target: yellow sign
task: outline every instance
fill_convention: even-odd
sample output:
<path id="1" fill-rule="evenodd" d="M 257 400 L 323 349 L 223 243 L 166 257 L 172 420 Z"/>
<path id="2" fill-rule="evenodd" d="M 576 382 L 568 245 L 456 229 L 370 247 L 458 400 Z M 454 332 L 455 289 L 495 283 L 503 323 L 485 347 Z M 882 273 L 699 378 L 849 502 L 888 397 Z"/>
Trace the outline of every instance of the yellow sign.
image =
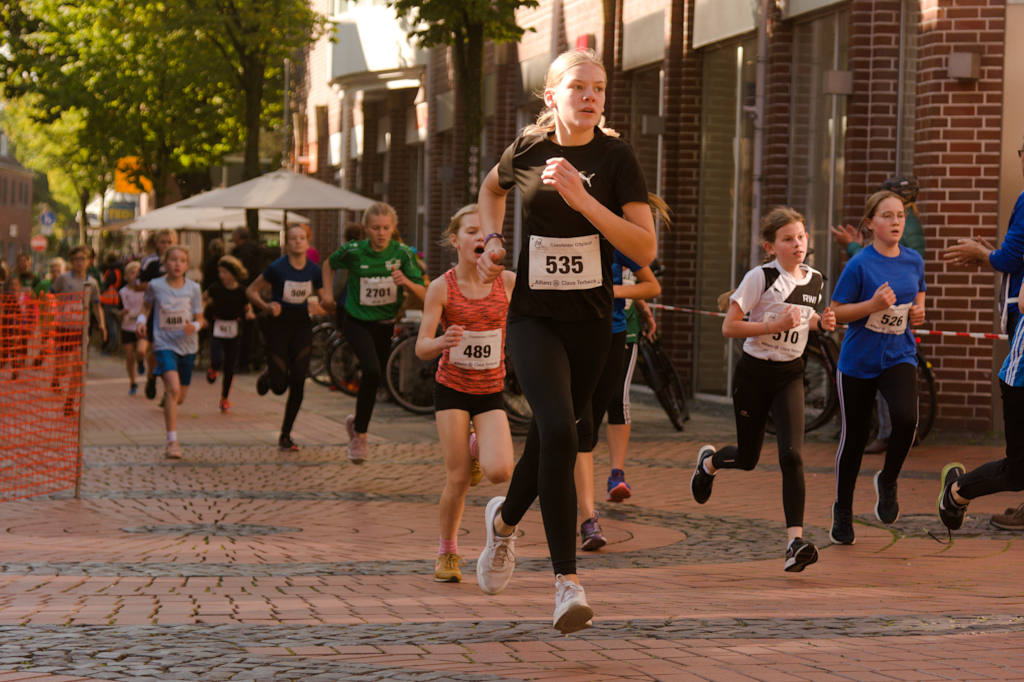
<path id="1" fill-rule="evenodd" d="M 149 179 L 141 175 L 140 160 L 137 156 L 122 157 L 118 162 L 115 171 L 115 177 L 114 188 L 116 192 L 138 194 L 144 192 L 148 193 L 153 191 L 152 183 Z"/>

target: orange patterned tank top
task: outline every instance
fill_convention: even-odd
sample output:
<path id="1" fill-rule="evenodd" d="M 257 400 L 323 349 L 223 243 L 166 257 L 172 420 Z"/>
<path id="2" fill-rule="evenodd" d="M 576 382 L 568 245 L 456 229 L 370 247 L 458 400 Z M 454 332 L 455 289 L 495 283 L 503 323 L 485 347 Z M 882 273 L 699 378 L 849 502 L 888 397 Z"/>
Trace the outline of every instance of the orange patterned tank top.
<path id="1" fill-rule="evenodd" d="M 453 267 L 444 274 L 447 288 L 447 297 L 441 320 L 444 329 L 453 324 L 461 325 L 465 331 L 459 344 L 444 351 L 440 359 L 435 381 L 454 390 L 469 394 L 482 395 L 502 392 L 505 374 L 504 357 L 505 329 L 509 304 L 502 276 L 495 278 L 489 295 L 480 299 L 469 299 L 464 296 L 458 286 L 455 270 Z"/>

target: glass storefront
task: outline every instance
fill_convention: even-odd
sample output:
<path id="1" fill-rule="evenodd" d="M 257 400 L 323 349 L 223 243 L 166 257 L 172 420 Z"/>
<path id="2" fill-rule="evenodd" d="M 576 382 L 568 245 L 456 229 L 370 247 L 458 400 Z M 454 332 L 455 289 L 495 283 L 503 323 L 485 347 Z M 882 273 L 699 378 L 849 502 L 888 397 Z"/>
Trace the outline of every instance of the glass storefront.
<path id="1" fill-rule="evenodd" d="M 826 294 L 830 293 L 841 268 L 841 254 L 831 238 L 830 227 L 840 223 L 842 216 L 845 158 L 846 95 L 825 93 L 824 88 L 826 72 L 847 70 L 848 12 L 843 10 L 794 26 L 790 122 L 789 196 L 787 202 L 805 216 L 810 237 L 808 262 L 826 276 Z"/>
<path id="2" fill-rule="evenodd" d="M 697 297 L 698 307 L 703 310 L 715 310 L 718 296 L 736 285 L 751 263 L 750 243 L 753 121 L 744 111 L 744 106 L 753 106 L 755 87 L 756 41 L 751 40 L 708 49 L 703 53 L 701 139 L 701 172 L 699 212 Z M 694 389 L 701 393 L 727 395 L 733 361 L 732 344 L 725 342 L 721 334 L 721 319 L 699 315 L 696 320 L 696 358 L 694 370 Z"/>

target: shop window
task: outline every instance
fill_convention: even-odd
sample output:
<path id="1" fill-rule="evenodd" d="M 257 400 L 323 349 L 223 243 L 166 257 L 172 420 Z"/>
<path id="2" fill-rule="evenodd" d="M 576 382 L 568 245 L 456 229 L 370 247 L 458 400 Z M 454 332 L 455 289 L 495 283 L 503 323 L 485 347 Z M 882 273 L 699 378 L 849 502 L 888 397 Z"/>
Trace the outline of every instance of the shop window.
<path id="1" fill-rule="evenodd" d="M 701 140 L 701 171 L 697 258 L 697 289 L 698 307 L 707 310 L 715 309 L 717 296 L 735 287 L 756 256 L 750 253 L 753 143 L 753 122 L 743 109 L 753 104 L 755 85 L 756 41 L 749 40 L 739 44 L 706 50 L 703 55 Z M 694 373 L 694 389 L 701 393 L 727 395 L 734 363 L 735 341 L 725 342 L 721 334 L 721 319 L 699 316 L 695 319 L 697 346 Z"/>
<path id="2" fill-rule="evenodd" d="M 847 70 L 848 14 L 845 10 L 826 15 L 794 26 L 790 121 L 790 149 L 788 191 L 788 203 L 804 215 L 809 236 L 809 254 L 806 261 L 826 276 L 826 297 L 830 294 L 841 267 L 841 250 L 835 246 L 829 228 L 841 221 L 845 167 L 846 95 L 824 92 L 825 72 Z"/>

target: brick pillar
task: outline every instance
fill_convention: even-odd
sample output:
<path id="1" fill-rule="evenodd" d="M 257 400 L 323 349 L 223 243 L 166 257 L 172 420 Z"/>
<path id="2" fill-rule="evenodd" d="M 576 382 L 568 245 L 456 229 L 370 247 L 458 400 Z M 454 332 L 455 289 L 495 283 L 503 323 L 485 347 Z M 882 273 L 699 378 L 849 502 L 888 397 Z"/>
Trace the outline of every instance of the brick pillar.
<path id="1" fill-rule="evenodd" d="M 762 215 L 773 207 L 786 204 L 788 196 L 788 180 L 790 153 L 791 89 L 792 82 L 793 34 L 791 22 L 781 22 L 777 8 L 771 18 L 768 48 L 768 60 L 766 78 L 762 196 Z"/>
<path id="2" fill-rule="evenodd" d="M 990 270 L 963 269 L 943 264 L 940 251 L 960 237 L 982 237 L 996 243 L 998 236 L 998 210 L 1005 17 L 1005 0 L 990 0 L 971 3 L 949 3 L 942 0 L 921 0 L 921 15 L 914 168 L 922 188 L 918 202 L 927 239 L 928 326 L 967 331 L 992 331 L 995 325 L 993 298 L 998 280 Z M 974 429 L 991 428 L 992 346 L 967 339 L 927 338 L 923 346 L 934 365 L 938 388 L 938 422 Z M 946 58 L 951 51 L 981 54 L 980 79 L 960 81 L 947 77 Z"/>
<path id="3" fill-rule="evenodd" d="M 701 55 L 692 48 L 693 12 L 694 0 L 672 2 L 670 20 L 671 24 L 665 83 L 666 132 L 664 136 L 664 198 L 673 211 L 671 228 L 662 231 L 659 252 L 660 261 L 665 265 L 665 274 L 661 281 L 663 290 L 661 299 L 665 304 L 692 307 L 696 301 L 696 261 L 700 168 Z M 666 313 L 657 316 L 664 341 L 685 387 L 691 385 L 694 341 L 694 320 L 690 314 Z"/>
<path id="4" fill-rule="evenodd" d="M 862 215 L 865 199 L 877 189 L 881 183 L 895 172 L 897 153 L 899 47 L 900 33 L 900 0 L 852 0 L 849 7 L 849 68 L 853 74 L 854 91 L 847 101 L 846 159 L 843 214 L 848 222 L 856 223 Z"/>

